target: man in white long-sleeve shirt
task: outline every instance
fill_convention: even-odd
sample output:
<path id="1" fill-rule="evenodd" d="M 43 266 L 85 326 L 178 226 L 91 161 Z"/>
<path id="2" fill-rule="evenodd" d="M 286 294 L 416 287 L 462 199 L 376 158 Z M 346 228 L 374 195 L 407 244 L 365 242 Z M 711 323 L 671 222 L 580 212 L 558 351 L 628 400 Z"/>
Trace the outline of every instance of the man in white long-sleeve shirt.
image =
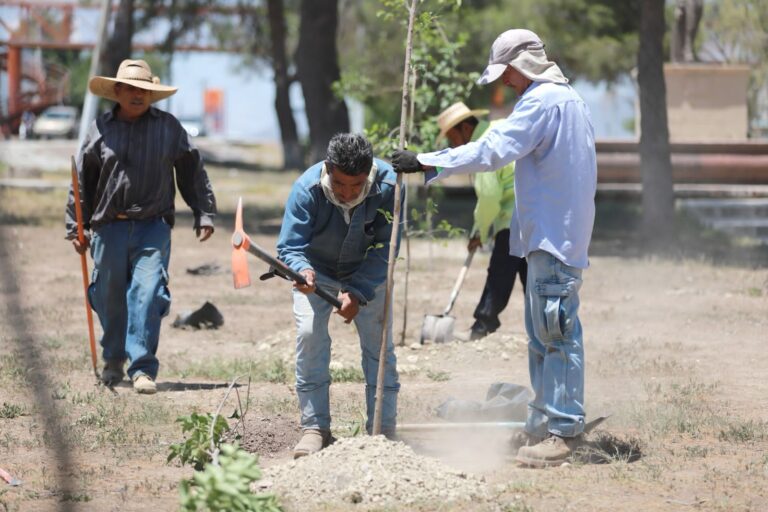
<path id="1" fill-rule="evenodd" d="M 578 315 L 582 270 L 588 267 L 588 249 L 594 221 L 594 198 L 596 187 L 596 159 L 593 128 L 588 107 L 570 86 L 557 65 L 546 58 L 543 42 L 530 30 L 514 29 L 502 33 L 493 44 L 488 65 L 477 83 L 488 84 L 500 78 L 519 95 L 512 115 L 490 128 L 479 140 L 459 147 L 432 153 L 395 152 L 392 161 L 396 172 L 426 172 L 427 184 L 439 181 L 451 175 L 493 171 L 516 160 L 516 214 L 513 218 L 510 239 L 510 253 L 528 259 L 525 320 L 529 341 L 529 371 L 535 398 L 529 403 L 529 414 L 517 461 L 530 466 L 558 465 L 569 457 L 580 440 L 584 427 L 584 359 L 582 330 Z"/>

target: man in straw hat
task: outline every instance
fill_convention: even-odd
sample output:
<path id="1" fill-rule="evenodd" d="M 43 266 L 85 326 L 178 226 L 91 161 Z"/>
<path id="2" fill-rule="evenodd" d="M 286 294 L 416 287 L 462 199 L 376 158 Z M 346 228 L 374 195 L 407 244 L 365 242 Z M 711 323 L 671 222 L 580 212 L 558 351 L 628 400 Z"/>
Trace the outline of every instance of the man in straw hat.
<path id="1" fill-rule="evenodd" d="M 528 265 L 525 318 L 529 342 L 529 372 L 535 396 L 530 403 L 524 438 L 526 446 L 519 448 L 517 461 L 532 466 L 558 465 L 569 457 L 579 442 L 584 428 L 584 368 L 583 335 L 578 313 L 582 271 L 588 267 L 588 249 L 594 221 L 594 198 L 596 187 L 596 158 L 593 129 L 587 105 L 570 86 L 557 65 L 547 59 L 542 41 L 535 33 L 521 28 L 503 32 L 493 43 L 488 64 L 478 82 L 485 85 L 499 79 L 518 94 L 519 100 L 508 118 L 490 129 L 478 140 L 459 147 L 432 153 L 395 152 L 392 161 L 397 172 L 427 172 L 428 182 L 435 182 L 454 174 L 493 171 L 513 161 L 517 162 L 515 181 L 518 228 L 513 231 L 510 241 L 512 254 L 526 257 Z"/>
<path id="2" fill-rule="evenodd" d="M 130 361 L 127 372 L 137 393 L 154 394 L 159 364 L 156 356 L 161 320 L 169 312 L 168 269 L 170 253 L 170 232 L 174 222 L 175 180 L 183 198 L 193 211 L 195 232 L 200 241 L 209 239 L 214 230 L 213 221 L 216 211 L 215 199 L 200 153 L 191 145 L 186 132 L 174 116 L 156 108 L 151 104 L 175 93 L 177 88 L 160 84 L 144 60 L 123 60 L 115 78 L 97 76 L 90 79 L 89 88 L 92 93 L 114 101 L 117 105 L 93 121 L 76 158 L 84 225 L 91 233 L 83 246 L 78 243 L 73 191 L 70 190 L 66 214 L 67 236 L 80 254 L 90 247 L 95 266 L 89 292 L 91 305 L 98 315 L 103 329 L 101 343 L 105 364 L 101 379 L 111 386 L 123 379 L 126 359 Z"/>
<path id="3" fill-rule="evenodd" d="M 497 330 L 500 326 L 499 315 L 507 306 L 518 273 L 524 290 L 527 271 L 525 259 L 509 253 L 510 224 L 515 206 L 514 177 L 514 161 L 492 173 L 480 173 L 475 176 L 474 184 L 477 200 L 474 212 L 474 222 L 468 245 L 469 252 L 488 242 L 489 234 L 493 235 L 494 243 L 483 291 L 479 303 L 474 312 L 475 321 L 468 332 L 459 337 L 469 340 L 479 339 Z M 490 124 L 478 118 L 487 115 L 488 110 L 471 110 L 462 102 L 457 102 L 446 109 L 438 116 L 437 121 L 440 132 L 438 138 L 446 137 L 451 148 L 458 147 L 480 138 L 490 126 L 497 124 L 499 120 Z"/>

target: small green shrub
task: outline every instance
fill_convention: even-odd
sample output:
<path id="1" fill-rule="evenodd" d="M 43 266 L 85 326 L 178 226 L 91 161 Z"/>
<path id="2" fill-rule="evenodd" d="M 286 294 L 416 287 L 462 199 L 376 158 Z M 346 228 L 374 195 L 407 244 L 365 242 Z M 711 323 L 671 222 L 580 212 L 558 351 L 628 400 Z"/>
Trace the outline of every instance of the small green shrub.
<path id="1" fill-rule="evenodd" d="M 342 367 L 340 368 L 330 368 L 330 374 L 332 382 L 336 383 L 351 382 L 360 383 L 366 381 L 363 372 L 360 368 L 346 367 Z"/>
<path id="2" fill-rule="evenodd" d="M 274 359 L 269 362 L 258 366 L 256 369 L 255 379 L 272 383 L 284 384 L 288 382 L 288 369 L 286 363 L 281 359 Z"/>
<path id="3" fill-rule="evenodd" d="M 718 437 L 721 441 L 730 442 L 740 442 L 742 443 L 756 441 L 760 441 L 768 437 L 768 423 L 751 420 L 746 421 L 739 421 L 728 424 L 726 428 L 721 430 Z"/>
<path id="4" fill-rule="evenodd" d="M 182 510 L 188 511 L 241 512 L 281 512 L 282 510 L 275 496 L 270 494 L 255 494 L 250 491 L 250 484 L 262 477 L 256 456 L 245 451 L 236 445 L 221 444 L 218 460 L 219 464 L 207 463 L 204 470 L 196 471 L 192 479 L 182 481 L 180 485 L 181 503 Z"/>
<path id="5" fill-rule="evenodd" d="M 24 407 L 19 405 L 3 402 L 2 407 L 0 407 L 0 418 L 7 419 L 12 419 L 26 414 Z"/>
<path id="6" fill-rule="evenodd" d="M 428 378 L 436 382 L 444 382 L 450 380 L 451 376 L 450 373 L 443 371 L 438 371 L 428 370 L 426 374 Z"/>
<path id="7" fill-rule="evenodd" d="M 210 462 L 211 458 L 210 448 L 211 444 L 211 422 L 215 420 L 212 414 L 201 414 L 193 413 L 188 416 L 180 416 L 176 421 L 182 425 L 182 433 L 190 433 L 184 442 L 170 445 L 167 462 L 170 462 L 177 457 L 183 464 L 192 464 L 196 470 L 202 470 L 206 463 Z M 220 415 L 216 415 L 213 431 L 213 444 L 215 449 L 220 445 L 222 436 L 229 428 L 227 421 Z"/>

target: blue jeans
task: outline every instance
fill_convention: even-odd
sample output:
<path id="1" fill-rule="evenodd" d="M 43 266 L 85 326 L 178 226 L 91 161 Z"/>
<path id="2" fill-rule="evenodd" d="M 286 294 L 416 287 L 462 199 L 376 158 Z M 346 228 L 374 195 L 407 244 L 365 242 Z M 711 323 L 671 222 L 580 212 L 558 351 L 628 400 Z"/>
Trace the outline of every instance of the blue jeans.
<path id="1" fill-rule="evenodd" d="M 575 437 L 583 432 L 584 422 L 584 361 L 582 328 L 578 316 L 579 301 L 578 292 L 582 283 L 582 270 L 564 264 L 549 253 L 542 251 L 533 251 L 527 256 L 528 270 L 526 292 L 525 317 L 526 330 L 529 337 L 529 369 L 531 382 L 535 397 L 530 403 L 526 429 L 529 433 L 541 437 L 547 436 L 547 432 L 563 437 Z"/>
<path id="2" fill-rule="evenodd" d="M 315 294 L 306 295 L 294 289 L 293 293 L 294 315 L 297 327 L 296 366 L 296 386 L 301 414 L 301 428 L 329 430 L 331 423 L 329 399 L 331 346 L 331 340 L 328 330 L 329 319 L 334 307 Z M 359 310 L 353 321 L 358 331 L 362 353 L 362 368 L 366 381 L 367 431 L 372 431 L 383 318 L 383 308 L 385 296 L 385 284 L 375 290 L 375 298 Z M 400 387 L 396 365 L 396 358 L 391 334 L 392 310 L 390 306 L 388 322 L 390 327 L 387 345 L 382 412 L 382 434 L 394 433 L 396 425 L 397 395 Z M 340 283 L 317 272 L 316 284 L 336 296 L 341 287 Z"/>
<path id="3" fill-rule="evenodd" d="M 104 360 L 131 360 L 127 372 L 130 377 L 142 372 L 155 380 L 159 365 L 156 355 L 158 344 L 161 319 L 168 314 L 171 299 L 168 289 L 168 268 L 170 253 L 170 226 L 161 219 L 138 221 L 115 221 L 99 228 L 92 234 L 91 251 L 95 266 L 89 291 L 89 300 L 101 323 L 103 334 L 101 342 Z"/>

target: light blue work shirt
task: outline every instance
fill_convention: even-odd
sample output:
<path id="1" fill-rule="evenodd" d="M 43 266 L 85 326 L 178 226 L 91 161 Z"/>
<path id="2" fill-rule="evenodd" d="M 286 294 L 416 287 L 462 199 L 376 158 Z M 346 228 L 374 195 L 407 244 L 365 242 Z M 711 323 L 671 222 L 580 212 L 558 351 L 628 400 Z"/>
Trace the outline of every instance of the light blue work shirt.
<path id="1" fill-rule="evenodd" d="M 516 214 L 511 223 L 510 254 L 523 257 L 536 250 L 546 251 L 567 265 L 579 268 L 588 268 L 588 251 L 595 215 L 594 199 L 596 188 L 596 158 L 593 127 L 588 107 L 572 87 L 565 84 L 534 82 L 521 96 L 510 116 L 502 122 L 494 124 L 480 139 L 456 148 L 418 155 L 419 163 L 440 168 L 436 176 L 427 175 L 428 185 L 454 174 L 469 174 L 493 171 L 515 161 Z"/>

